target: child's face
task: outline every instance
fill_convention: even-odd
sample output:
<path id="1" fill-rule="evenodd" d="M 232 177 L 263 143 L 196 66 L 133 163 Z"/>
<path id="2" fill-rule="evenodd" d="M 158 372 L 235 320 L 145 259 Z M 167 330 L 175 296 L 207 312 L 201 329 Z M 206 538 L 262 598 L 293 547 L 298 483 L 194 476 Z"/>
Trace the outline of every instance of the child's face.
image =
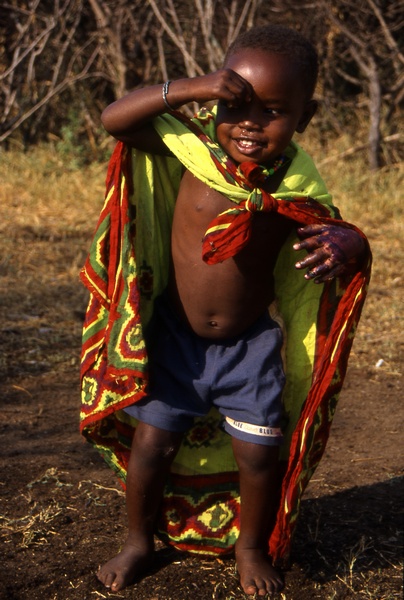
<path id="1" fill-rule="evenodd" d="M 217 117 L 217 140 L 223 148 L 236 162 L 251 161 L 263 164 L 268 164 L 278 157 L 287 147 L 295 131 L 303 132 L 316 111 L 317 103 L 313 100 L 308 100 L 302 77 L 297 66 L 285 56 L 254 49 L 243 49 L 228 58 L 225 67 L 234 70 L 254 88 L 251 101 L 241 101 L 233 107 L 219 101 Z"/>

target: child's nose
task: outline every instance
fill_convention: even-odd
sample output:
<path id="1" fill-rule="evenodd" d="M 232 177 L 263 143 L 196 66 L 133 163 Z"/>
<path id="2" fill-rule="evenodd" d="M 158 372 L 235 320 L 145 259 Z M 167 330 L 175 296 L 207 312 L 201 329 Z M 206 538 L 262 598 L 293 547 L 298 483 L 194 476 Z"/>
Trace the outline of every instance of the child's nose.
<path id="1" fill-rule="evenodd" d="M 246 120 L 239 123 L 239 126 L 241 130 L 251 131 L 260 129 L 260 124 L 250 120 Z"/>
<path id="2" fill-rule="evenodd" d="M 247 107 L 241 119 L 239 124 L 240 128 L 248 130 L 254 130 L 258 129 L 262 127 L 262 110 L 260 111 L 250 103 Z"/>

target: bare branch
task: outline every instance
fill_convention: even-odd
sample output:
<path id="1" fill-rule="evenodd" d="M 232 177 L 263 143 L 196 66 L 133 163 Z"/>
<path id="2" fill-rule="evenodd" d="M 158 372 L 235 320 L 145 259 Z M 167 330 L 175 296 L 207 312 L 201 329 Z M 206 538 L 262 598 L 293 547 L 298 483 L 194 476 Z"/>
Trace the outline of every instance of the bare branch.
<path id="1" fill-rule="evenodd" d="M 18 45 L 15 50 L 13 60 L 9 68 L 4 71 L 0 76 L 0 81 L 8 77 L 27 56 L 40 44 L 43 39 L 48 40 L 50 33 L 55 27 L 56 23 L 55 19 L 51 17 L 48 24 L 47 28 L 39 34 L 38 34 L 37 38 L 33 40 L 25 50 L 24 52 L 20 54 L 21 47 Z"/>
<path id="2" fill-rule="evenodd" d="M 174 43 L 179 49 L 184 58 L 189 76 L 193 76 L 196 74 L 201 75 L 205 74 L 203 70 L 196 62 L 193 56 L 188 51 L 181 33 L 179 37 L 167 23 L 156 3 L 155 0 L 148 0 L 148 1 L 156 17 L 160 23 L 163 29 Z M 174 18 L 175 16 L 175 10 L 174 12 Z"/>
<path id="3" fill-rule="evenodd" d="M 375 3 L 373 0 L 367 0 L 380 24 L 380 25 L 388 46 L 393 52 L 395 56 L 397 56 L 401 63 L 404 63 L 404 55 L 401 53 L 397 43 L 392 35 L 379 7 Z"/>
<path id="4" fill-rule="evenodd" d="M 61 82 L 54 88 L 48 92 L 45 96 L 22 115 L 11 125 L 7 131 L 0 135 L 0 143 L 7 139 L 10 135 L 37 111 L 46 104 L 54 97 L 63 92 L 67 87 L 72 86 L 79 81 L 90 78 L 95 78 L 101 75 L 100 73 L 94 72 L 90 74 L 86 72 L 84 72 L 70 78 L 67 78 Z"/>

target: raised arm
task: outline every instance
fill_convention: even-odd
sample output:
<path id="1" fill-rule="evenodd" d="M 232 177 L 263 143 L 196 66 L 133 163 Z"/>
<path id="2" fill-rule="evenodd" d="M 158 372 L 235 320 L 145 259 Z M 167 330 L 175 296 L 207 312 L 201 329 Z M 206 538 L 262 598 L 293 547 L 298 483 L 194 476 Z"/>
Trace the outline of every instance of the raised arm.
<path id="1" fill-rule="evenodd" d="M 170 110 L 163 99 L 163 84 L 136 90 L 111 104 L 104 110 L 101 117 L 104 127 L 113 137 L 141 150 L 158 154 L 169 154 L 167 149 L 155 131 L 151 123 L 153 118 Z M 251 85 L 239 75 L 230 69 L 223 69 L 205 76 L 172 81 L 166 89 L 165 98 L 169 106 L 174 110 L 190 102 L 202 103 L 214 100 L 233 102 L 250 99 L 252 94 Z"/>

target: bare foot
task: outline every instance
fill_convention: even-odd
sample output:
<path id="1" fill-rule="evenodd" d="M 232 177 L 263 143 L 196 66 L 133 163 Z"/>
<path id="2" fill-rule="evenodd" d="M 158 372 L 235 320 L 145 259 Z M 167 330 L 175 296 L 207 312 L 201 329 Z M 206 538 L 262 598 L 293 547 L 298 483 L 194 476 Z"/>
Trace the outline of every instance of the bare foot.
<path id="1" fill-rule="evenodd" d="M 260 549 L 241 549 L 236 547 L 236 560 L 241 586 L 247 595 L 257 595 L 262 597 L 273 593 L 280 592 L 284 586 L 284 581 L 282 576 L 273 566 L 270 558 L 265 552 Z"/>
<path id="2" fill-rule="evenodd" d="M 152 562 L 154 551 L 149 549 L 144 549 L 138 546 L 126 542 L 122 550 L 114 557 L 102 566 L 97 573 L 97 577 L 105 586 L 113 591 L 118 591 L 134 582 L 136 578 L 144 573 Z"/>

